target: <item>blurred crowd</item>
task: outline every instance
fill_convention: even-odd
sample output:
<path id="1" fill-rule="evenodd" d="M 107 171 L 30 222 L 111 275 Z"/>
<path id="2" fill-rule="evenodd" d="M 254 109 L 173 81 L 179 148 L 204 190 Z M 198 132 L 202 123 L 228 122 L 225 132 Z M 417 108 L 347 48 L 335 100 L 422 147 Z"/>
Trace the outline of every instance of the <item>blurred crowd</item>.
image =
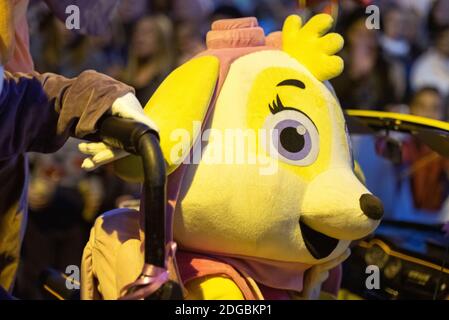
<path id="1" fill-rule="evenodd" d="M 95 69 L 133 86 L 140 101 L 143 106 L 169 72 L 205 48 L 205 36 L 212 22 L 218 19 L 256 16 L 266 33 L 281 29 L 285 16 L 295 13 L 307 16 L 323 8 L 319 2 L 314 8 L 305 10 L 298 5 L 304 1 L 282 0 L 122 0 L 106 34 L 99 36 L 83 35 L 68 30 L 62 22 L 53 16 L 42 1 L 32 0 L 29 10 L 31 48 L 37 72 L 52 72 L 72 77 L 87 69 Z M 362 1 L 340 0 L 338 9 L 336 30 L 345 36 L 345 47 L 341 54 L 345 61 L 345 72 L 332 82 L 343 108 L 380 110 L 414 114 L 441 120 L 448 119 L 449 73 L 449 0 L 373 0 L 380 10 L 380 29 L 368 29 L 366 23 L 368 15 Z M 29 192 L 30 208 L 30 220 L 24 244 L 24 259 L 16 289 L 21 297 L 40 298 L 33 284 L 42 268 L 49 266 L 62 270 L 69 264 L 78 264 L 92 221 L 101 213 L 139 198 L 139 186 L 122 182 L 114 176 L 111 167 L 106 166 L 89 173 L 81 170 L 82 155 L 76 150 L 78 141 L 72 140 L 58 153 L 51 155 L 33 155 L 30 162 L 32 175 Z M 354 137 L 354 152 L 365 174 L 368 187 L 383 200 L 388 217 L 405 219 L 421 217 L 424 222 L 439 222 L 449 209 L 446 199 L 449 194 L 448 162 L 417 141 L 398 135 L 404 153 L 400 161 L 392 162 L 376 155 L 377 137 Z M 33 250 L 38 245 L 41 250 Z"/>
<path id="2" fill-rule="evenodd" d="M 354 1 L 341 1 L 340 16 L 337 29 L 345 37 L 345 47 L 341 55 L 345 61 L 345 69 L 342 75 L 332 81 L 343 108 L 376 110 L 403 113 L 444 121 L 448 121 L 449 93 L 449 13 L 449 0 L 443 0 L 382 0 L 373 2 L 380 8 L 380 29 L 367 29 L 365 10 L 357 6 Z M 449 162 L 413 136 L 389 132 L 387 139 L 374 136 L 353 136 L 353 145 L 355 156 L 365 174 L 367 184 L 370 190 L 381 198 L 385 206 L 386 218 L 415 221 L 425 223 L 439 223 L 449 220 Z M 385 158 L 379 155 L 386 144 L 399 149 L 399 156 Z"/>

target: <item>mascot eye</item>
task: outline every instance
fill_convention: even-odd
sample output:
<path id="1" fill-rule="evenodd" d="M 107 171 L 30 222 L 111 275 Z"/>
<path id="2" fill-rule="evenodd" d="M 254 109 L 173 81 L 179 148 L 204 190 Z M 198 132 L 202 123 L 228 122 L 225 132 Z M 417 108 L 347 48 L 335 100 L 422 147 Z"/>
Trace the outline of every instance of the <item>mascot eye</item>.
<path id="1" fill-rule="evenodd" d="M 295 109 L 285 108 L 271 115 L 266 119 L 264 127 L 267 133 L 267 139 L 266 143 L 268 148 L 268 153 L 275 158 L 279 157 L 284 161 L 288 163 L 300 166 L 306 166 L 312 164 L 317 158 L 319 150 L 319 134 L 313 122 L 303 113 Z"/>

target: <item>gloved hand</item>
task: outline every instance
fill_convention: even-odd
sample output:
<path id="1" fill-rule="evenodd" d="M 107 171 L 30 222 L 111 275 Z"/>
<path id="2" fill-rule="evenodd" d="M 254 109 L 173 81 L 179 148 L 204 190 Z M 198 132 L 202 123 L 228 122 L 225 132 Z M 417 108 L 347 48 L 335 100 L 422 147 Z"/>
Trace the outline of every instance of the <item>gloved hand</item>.
<path id="1" fill-rule="evenodd" d="M 334 259 L 321 264 L 316 265 L 312 267 L 305 272 L 304 280 L 303 291 L 301 295 L 301 299 L 311 300 L 315 300 L 319 299 L 322 285 L 327 279 L 329 275 L 329 271 L 336 267 L 348 258 L 350 254 L 350 250 L 349 248 L 342 254 Z"/>
<path id="2" fill-rule="evenodd" d="M 81 152 L 90 156 L 83 161 L 82 168 L 89 171 L 93 170 L 100 166 L 127 156 L 129 154 L 122 150 L 111 147 L 104 143 L 100 142 L 101 143 L 79 143 L 79 149 Z M 142 123 L 159 132 L 159 130 L 156 124 L 149 118 L 145 114 L 141 105 L 133 93 L 128 93 L 127 94 L 115 100 L 111 108 L 111 114 L 121 118 L 134 120 Z"/>

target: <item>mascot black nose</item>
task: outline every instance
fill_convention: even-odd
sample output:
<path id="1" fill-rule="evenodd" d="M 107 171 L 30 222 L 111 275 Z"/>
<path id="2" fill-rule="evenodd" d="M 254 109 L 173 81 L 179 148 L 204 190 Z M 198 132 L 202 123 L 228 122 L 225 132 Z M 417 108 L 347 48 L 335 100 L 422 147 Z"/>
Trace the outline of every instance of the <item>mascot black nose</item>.
<path id="1" fill-rule="evenodd" d="M 363 194 L 360 198 L 360 205 L 361 209 L 365 215 L 374 220 L 379 220 L 383 217 L 384 211 L 383 205 L 380 199 L 375 196 L 371 194 Z"/>

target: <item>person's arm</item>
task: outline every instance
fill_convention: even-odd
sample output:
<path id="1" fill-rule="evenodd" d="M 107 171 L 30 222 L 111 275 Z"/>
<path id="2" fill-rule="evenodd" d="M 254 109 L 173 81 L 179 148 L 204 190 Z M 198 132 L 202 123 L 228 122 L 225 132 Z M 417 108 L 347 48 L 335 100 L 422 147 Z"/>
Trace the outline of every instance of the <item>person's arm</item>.
<path id="1" fill-rule="evenodd" d="M 75 78 L 69 79 L 52 73 L 40 74 L 36 73 L 28 74 L 17 73 L 13 74 L 6 72 L 3 89 L 0 95 L 0 160 L 9 158 L 19 154 L 31 151 L 40 152 L 53 152 L 60 148 L 69 136 L 81 138 L 96 131 L 96 123 L 112 106 L 117 99 L 133 92 L 132 88 L 105 75 L 92 71 L 85 71 Z"/>

